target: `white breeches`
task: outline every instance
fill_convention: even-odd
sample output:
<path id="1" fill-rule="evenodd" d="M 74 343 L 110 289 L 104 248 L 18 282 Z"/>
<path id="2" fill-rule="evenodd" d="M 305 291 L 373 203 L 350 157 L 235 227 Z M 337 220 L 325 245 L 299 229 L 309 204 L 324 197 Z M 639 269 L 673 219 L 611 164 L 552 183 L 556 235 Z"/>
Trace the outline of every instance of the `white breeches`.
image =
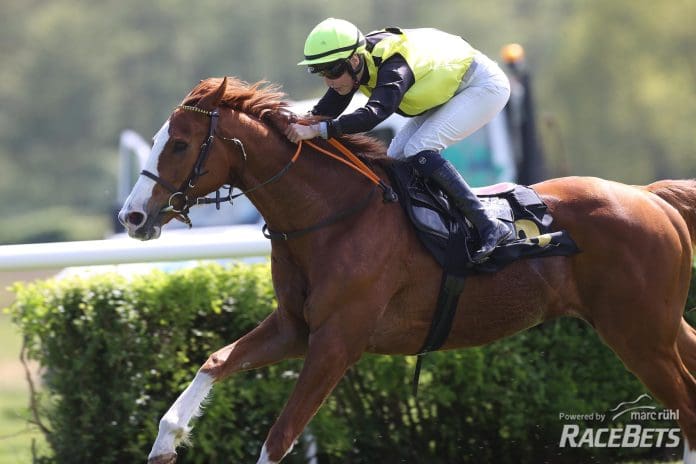
<path id="1" fill-rule="evenodd" d="M 510 97 L 510 84 L 508 78 L 498 65 L 483 54 L 478 54 L 475 58 L 476 67 L 468 78 L 460 86 L 457 92 L 449 101 L 418 116 L 411 118 L 393 139 L 387 151 L 388 156 L 395 158 L 411 157 L 424 150 L 431 150 L 440 152 L 449 146 L 465 138 L 492 120 L 504 107 Z"/>

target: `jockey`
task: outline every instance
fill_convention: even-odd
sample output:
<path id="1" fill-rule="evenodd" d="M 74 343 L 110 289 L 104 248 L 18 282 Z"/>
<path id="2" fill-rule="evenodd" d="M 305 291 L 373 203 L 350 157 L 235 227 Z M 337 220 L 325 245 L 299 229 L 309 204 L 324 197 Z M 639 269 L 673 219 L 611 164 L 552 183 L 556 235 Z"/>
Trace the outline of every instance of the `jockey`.
<path id="1" fill-rule="evenodd" d="M 322 76 L 329 89 L 312 110 L 312 115 L 328 117 L 326 121 L 311 125 L 291 124 L 284 134 L 293 142 L 318 137 L 329 138 L 347 134 L 369 131 L 394 112 L 411 118 L 392 141 L 387 152 L 389 157 L 407 159 L 422 176 L 436 182 L 477 229 L 481 238 L 481 248 L 472 256 L 475 261 L 483 260 L 510 235 L 509 229 L 497 219 L 488 216 L 483 206 L 453 165 L 440 155 L 445 148 L 465 138 L 486 124 L 503 109 L 510 95 L 510 83 L 498 65 L 459 37 L 434 29 L 407 29 L 389 28 L 364 35 L 356 26 L 345 20 L 328 18 L 317 25 L 307 37 L 304 48 L 305 59 L 297 64 L 308 66 L 308 72 Z M 358 89 L 369 97 L 365 106 L 349 114 L 341 115 Z"/>

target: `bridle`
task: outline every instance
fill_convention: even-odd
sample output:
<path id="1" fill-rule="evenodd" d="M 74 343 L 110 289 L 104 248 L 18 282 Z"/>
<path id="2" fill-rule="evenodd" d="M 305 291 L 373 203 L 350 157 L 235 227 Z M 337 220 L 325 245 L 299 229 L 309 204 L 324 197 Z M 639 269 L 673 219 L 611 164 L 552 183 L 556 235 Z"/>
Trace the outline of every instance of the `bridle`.
<path id="1" fill-rule="evenodd" d="M 215 204 L 217 209 L 220 209 L 220 203 L 229 201 L 231 204 L 234 199 L 252 192 L 276 181 L 286 174 L 298 158 L 302 150 L 302 140 L 298 145 L 296 152 L 287 164 L 267 180 L 237 194 L 231 195 L 233 187 L 229 185 L 224 187 L 228 189 L 228 195 L 222 198 L 218 189 L 214 198 L 208 197 L 198 197 L 192 202 L 188 196 L 188 191 L 195 187 L 197 180 L 208 172 L 203 170 L 211 148 L 216 137 L 226 141 L 234 143 L 239 147 L 243 160 L 242 173 L 246 165 L 247 157 L 243 142 L 237 138 L 231 138 L 216 134 L 217 127 L 220 115 L 218 108 L 209 111 L 194 106 L 184 105 L 179 105 L 174 109 L 179 109 L 198 113 L 211 117 L 207 136 L 201 147 L 196 161 L 191 172 L 181 187 L 177 188 L 172 184 L 153 173 L 144 169 L 139 173 L 151 179 L 169 191 L 171 195 L 168 200 L 168 206 L 162 209 L 161 212 L 174 212 L 177 219 L 192 227 L 192 223 L 188 215 L 191 206 L 203 204 Z M 270 231 L 264 224 L 263 232 L 267 239 L 287 240 L 313 231 L 339 221 L 361 210 L 368 205 L 376 189 L 372 188 L 365 199 L 355 206 L 335 214 L 312 226 L 296 231 L 283 233 Z M 347 157 L 353 164 L 346 161 L 307 141 L 308 145 L 348 165 L 367 177 L 384 191 L 383 197 L 385 202 L 397 202 L 398 198 L 391 188 L 380 179 L 366 166 L 337 141 L 331 140 L 332 144 Z M 180 197 L 184 207 L 177 208 L 174 203 Z"/>
<path id="2" fill-rule="evenodd" d="M 239 139 L 226 137 L 216 134 L 217 127 L 220 115 L 219 110 L 216 108 L 211 111 L 188 105 L 178 105 L 176 109 L 196 112 L 211 117 L 207 136 L 200 148 L 198 156 L 190 174 L 180 188 L 175 187 L 174 185 L 151 172 L 143 169 L 140 174 L 153 180 L 171 193 L 168 202 L 168 206 L 160 211 L 176 213 L 176 218 L 192 227 L 192 223 L 188 215 L 191 206 L 202 204 L 215 204 L 217 209 L 220 209 L 220 204 L 227 201 L 231 203 L 233 199 L 242 196 L 245 192 L 231 196 L 232 186 L 227 186 L 228 192 L 227 197 L 222 197 L 218 189 L 215 198 L 203 197 L 196 197 L 195 201 L 190 201 L 188 191 L 196 186 L 197 181 L 208 172 L 203 170 L 211 148 L 216 137 L 237 144 L 246 164 L 247 156 L 243 143 Z M 178 208 L 175 203 L 183 200 L 183 206 Z"/>

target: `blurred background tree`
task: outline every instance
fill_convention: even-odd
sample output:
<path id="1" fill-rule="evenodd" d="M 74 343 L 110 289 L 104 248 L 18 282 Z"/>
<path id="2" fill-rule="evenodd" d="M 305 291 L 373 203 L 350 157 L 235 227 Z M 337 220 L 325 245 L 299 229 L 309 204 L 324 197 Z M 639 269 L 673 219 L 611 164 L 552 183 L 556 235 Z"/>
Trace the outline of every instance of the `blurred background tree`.
<path id="1" fill-rule="evenodd" d="M 290 99 L 317 97 L 323 93 L 323 83 L 297 67 L 306 33 L 328 15 L 352 20 L 365 32 L 390 25 L 406 27 L 433 26 L 462 36 L 495 59 L 503 43 L 522 42 L 532 69 L 542 138 L 552 175 L 594 175 L 630 183 L 646 183 L 659 178 L 696 176 L 694 125 L 696 118 L 696 31 L 689 22 L 696 16 L 696 0 L 653 2 L 646 0 L 493 0 L 485 3 L 459 0 L 374 0 L 333 1 L 299 0 L 280 2 L 270 0 L 240 1 L 128 0 L 92 2 L 81 0 L 3 0 L 0 22 L 0 189 L 1 243 L 43 240 L 99 238 L 108 232 L 116 185 L 118 135 L 129 127 L 148 137 L 156 132 L 173 108 L 202 77 L 234 75 L 250 82 L 265 79 L 282 84 Z"/>

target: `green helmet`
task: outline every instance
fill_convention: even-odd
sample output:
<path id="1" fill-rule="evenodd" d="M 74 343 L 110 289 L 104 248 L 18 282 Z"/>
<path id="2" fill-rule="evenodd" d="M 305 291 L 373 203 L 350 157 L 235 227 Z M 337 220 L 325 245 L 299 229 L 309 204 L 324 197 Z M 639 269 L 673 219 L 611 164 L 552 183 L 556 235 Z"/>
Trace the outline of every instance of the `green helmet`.
<path id="1" fill-rule="evenodd" d="M 362 33 L 356 26 L 349 22 L 344 20 L 332 18 L 328 18 L 320 23 L 311 31 L 306 40 L 304 47 L 304 53 L 305 59 L 297 64 L 300 65 L 313 65 L 332 62 L 343 59 L 347 59 L 353 54 L 363 49 L 365 45 L 365 39 Z"/>

